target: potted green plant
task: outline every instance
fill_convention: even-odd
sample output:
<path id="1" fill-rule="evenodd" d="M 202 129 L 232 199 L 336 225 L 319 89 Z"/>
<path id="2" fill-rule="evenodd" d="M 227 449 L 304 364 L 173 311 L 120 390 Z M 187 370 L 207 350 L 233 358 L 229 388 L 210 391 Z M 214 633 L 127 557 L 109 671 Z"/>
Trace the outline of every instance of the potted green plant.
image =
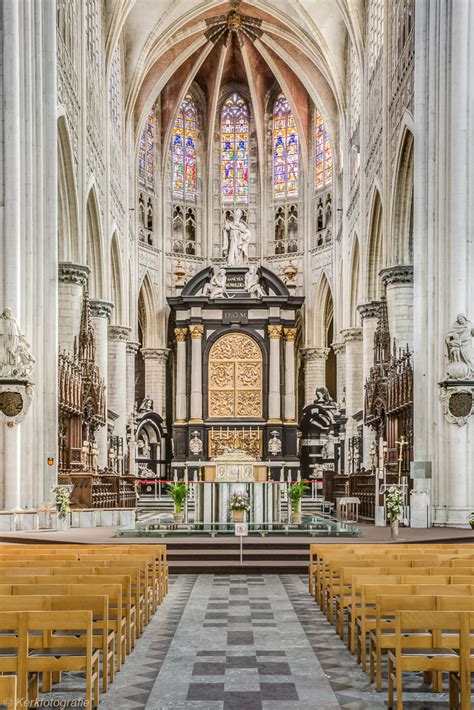
<path id="1" fill-rule="evenodd" d="M 232 494 L 229 504 L 229 508 L 232 512 L 234 522 L 244 522 L 245 512 L 250 510 L 250 501 L 249 497 L 247 493 L 238 491 Z"/>
<path id="2" fill-rule="evenodd" d="M 474 512 L 471 512 L 470 515 L 468 522 L 469 522 L 471 529 L 474 529 Z"/>
<path id="3" fill-rule="evenodd" d="M 404 506 L 404 496 L 403 491 L 399 486 L 393 485 L 388 488 L 385 501 L 386 505 L 387 517 L 391 525 L 391 537 L 394 538 L 398 537 L 399 529 L 399 521 L 401 520 Z"/>
<path id="4" fill-rule="evenodd" d="M 71 509 L 70 504 L 71 487 L 67 486 L 57 486 L 54 491 L 55 497 L 55 504 L 58 521 L 58 528 L 63 529 L 68 529 L 68 521 L 67 519 Z"/>
<path id="5" fill-rule="evenodd" d="M 300 510 L 300 503 L 301 499 L 308 489 L 308 485 L 306 481 L 300 481 L 291 485 L 288 492 L 289 499 L 291 502 L 291 522 L 295 524 L 301 523 L 302 514 Z"/>
<path id="6" fill-rule="evenodd" d="M 184 504 L 188 491 L 188 486 L 183 482 L 180 482 L 172 484 L 168 484 L 168 491 L 174 502 L 174 506 L 175 510 L 174 515 L 174 519 L 176 523 L 182 523 L 184 514 L 183 511 Z"/>

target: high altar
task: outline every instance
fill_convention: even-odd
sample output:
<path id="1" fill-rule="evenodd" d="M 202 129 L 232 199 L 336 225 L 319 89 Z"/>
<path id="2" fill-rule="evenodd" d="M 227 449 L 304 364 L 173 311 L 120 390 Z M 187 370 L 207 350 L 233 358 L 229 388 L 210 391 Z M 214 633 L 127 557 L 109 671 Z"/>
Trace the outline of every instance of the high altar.
<path id="1" fill-rule="evenodd" d="M 247 487 L 252 500 L 252 520 L 259 522 L 272 521 L 275 493 L 280 487 L 265 482 L 280 481 L 283 468 L 296 470 L 299 466 L 297 455 L 297 434 L 295 344 L 298 338 L 297 321 L 304 298 L 293 294 L 293 288 L 264 266 L 242 264 L 231 266 L 210 266 L 195 274 L 177 296 L 168 299 L 174 319 L 174 412 L 173 435 L 174 453 L 172 465 L 181 477 L 197 478 L 207 485 L 201 486 L 199 514 L 201 520 L 224 522 L 227 518 L 227 503 L 234 486 Z"/>

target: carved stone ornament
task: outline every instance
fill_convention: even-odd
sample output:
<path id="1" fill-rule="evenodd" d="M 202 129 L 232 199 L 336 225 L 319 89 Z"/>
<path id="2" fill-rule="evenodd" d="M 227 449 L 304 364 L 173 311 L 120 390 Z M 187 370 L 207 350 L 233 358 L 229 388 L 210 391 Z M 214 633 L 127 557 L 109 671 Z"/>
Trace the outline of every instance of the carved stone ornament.
<path id="1" fill-rule="evenodd" d="M 31 383 L 3 384 L 0 381 L 0 421 L 5 421 L 9 427 L 21 423 L 25 418 L 32 401 L 34 391 L 34 387 Z"/>
<path id="2" fill-rule="evenodd" d="M 269 325 L 268 326 L 268 330 L 269 338 L 272 339 L 280 339 L 282 330 L 282 326 L 277 324 L 271 324 Z"/>
<path id="3" fill-rule="evenodd" d="M 90 268 L 86 265 L 79 264 L 75 264 L 71 262 L 63 262 L 59 264 L 58 275 L 59 281 L 65 283 L 70 283 L 78 285 L 82 287 L 86 286 L 90 272 Z"/>
<path id="4" fill-rule="evenodd" d="M 89 300 L 91 316 L 93 317 L 110 318 L 114 305 L 113 303 L 101 300 Z"/>
<path id="5" fill-rule="evenodd" d="M 194 325 L 190 325 L 189 328 L 191 335 L 192 339 L 201 340 L 202 340 L 204 333 L 204 326 L 201 324 L 198 324 Z"/>
<path id="6" fill-rule="evenodd" d="M 260 283 L 260 279 L 255 266 L 251 266 L 245 275 L 245 287 L 251 298 L 261 298 L 266 295 Z"/>
<path id="7" fill-rule="evenodd" d="M 449 386 L 442 383 L 440 393 L 440 399 L 444 415 L 449 422 L 463 427 L 474 413 L 474 386 L 468 387 Z"/>
<path id="8" fill-rule="evenodd" d="M 357 309 L 363 322 L 366 319 L 377 319 L 379 315 L 380 305 L 380 301 L 373 301 L 362 304 L 360 304 Z"/>
<path id="9" fill-rule="evenodd" d="M 178 327 L 180 328 L 175 328 L 175 336 L 177 341 L 180 342 L 186 342 L 187 332 L 188 331 L 187 327 Z"/>
<path id="10" fill-rule="evenodd" d="M 286 341 L 290 342 L 294 342 L 296 337 L 297 329 L 295 328 L 289 327 L 291 328 L 284 328 L 284 337 Z"/>
<path id="11" fill-rule="evenodd" d="M 216 272 L 214 273 L 209 282 L 204 285 L 202 295 L 207 296 L 211 299 L 224 298 L 233 298 L 233 295 L 229 295 L 227 288 L 226 268 L 221 268 Z"/>
<path id="12" fill-rule="evenodd" d="M 192 431 L 192 439 L 190 440 L 189 447 L 190 452 L 195 456 L 197 456 L 203 452 L 203 443 L 198 431 Z"/>

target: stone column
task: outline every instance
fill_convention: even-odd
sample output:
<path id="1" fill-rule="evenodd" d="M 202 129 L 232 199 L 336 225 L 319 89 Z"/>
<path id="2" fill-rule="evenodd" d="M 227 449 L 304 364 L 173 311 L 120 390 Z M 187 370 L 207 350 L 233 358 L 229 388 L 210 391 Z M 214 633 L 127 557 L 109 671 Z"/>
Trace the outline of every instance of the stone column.
<path id="1" fill-rule="evenodd" d="M 317 388 L 326 386 L 326 362 L 329 352 L 329 348 L 323 347 L 317 348 L 305 348 L 303 352 L 305 367 L 305 406 L 312 403 L 315 398 L 315 392 Z"/>
<path id="2" fill-rule="evenodd" d="M 378 322 L 378 318 L 380 305 L 380 301 L 371 301 L 357 307 L 362 321 L 362 378 L 364 402 L 365 402 L 365 384 L 370 374 L 370 370 L 374 363 L 374 337 Z M 376 440 L 374 429 L 364 426 L 364 437 L 363 464 L 365 468 L 369 470 L 371 466 L 371 462 L 369 453 L 372 442 Z"/>
<path id="3" fill-rule="evenodd" d="M 126 402 L 127 420 L 134 411 L 135 403 L 135 358 L 140 345 L 139 342 L 133 341 L 128 341 L 126 345 L 126 359 L 127 363 L 126 368 L 127 376 L 127 391 Z"/>
<path id="4" fill-rule="evenodd" d="M 386 290 L 386 294 L 389 328 L 392 341 L 395 340 L 397 349 L 401 348 L 405 349 L 407 344 L 412 352 L 414 339 L 413 324 L 413 267 L 408 265 L 400 265 L 384 269 L 379 273 Z"/>
<path id="5" fill-rule="evenodd" d="M 474 194 L 472 167 L 474 160 L 474 98 L 472 40 L 474 33 L 474 15 L 471 2 L 447 2 L 443 0 L 416 3 L 415 44 L 415 117 L 414 216 L 414 268 L 416 276 L 414 287 L 414 482 L 416 494 L 420 497 L 433 486 L 434 524 L 466 527 L 469 514 L 474 508 L 473 460 L 474 456 L 473 416 L 463 425 L 452 422 L 445 416 L 439 399 L 440 391 L 439 382 L 445 378 L 445 335 L 460 312 L 474 320 L 474 242 L 472 238 Z"/>
<path id="6" fill-rule="evenodd" d="M 281 423 L 281 397 L 280 374 L 280 340 L 283 326 L 271 323 L 268 327 L 268 331 L 270 342 L 269 384 L 268 415 L 268 421 L 272 423 Z"/>
<path id="7" fill-rule="evenodd" d="M 345 359 L 345 342 L 333 342 L 331 346 L 336 356 L 337 368 L 337 393 L 336 397 L 338 404 L 345 407 L 345 388 L 346 384 Z"/>
<path id="8" fill-rule="evenodd" d="M 108 408 L 118 416 L 114 423 L 114 435 L 123 437 L 124 449 L 126 445 L 126 427 L 128 418 L 126 408 L 127 384 L 126 380 L 127 368 L 127 360 L 126 347 L 130 332 L 128 327 L 117 325 L 113 325 L 108 327 Z"/>
<path id="9" fill-rule="evenodd" d="M 191 363 L 191 393 L 190 416 L 190 422 L 197 423 L 202 423 L 202 340 L 204 332 L 204 328 L 202 324 L 197 324 L 189 326 L 192 340 Z"/>
<path id="10" fill-rule="evenodd" d="M 72 355 L 74 348 L 74 341 L 79 335 L 82 308 L 83 290 L 87 284 L 90 268 L 85 265 L 75 264 L 68 262 L 59 264 L 58 322 L 59 344 L 60 349 L 63 349 Z"/>
<path id="11" fill-rule="evenodd" d="M 113 308 L 113 304 L 102 300 L 90 300 L 91 321 L 95 331 L 96 345 L 96 360 L 101 376 L 107 384 L 108 380 L 108 322 Z M 98 448 L 98 463 L 100 467 L 105 467 L 108 461 L 107 448 L 107 421 L 104 426 L 98 429 L 96 433 L 96 441 Z M 108 387 L 106 387 L 106 412 L 108 404 Z"/>
<path id="12" fill-rule="evenodd" d="M 187 417 L 186 386 L 186 344 L 188 329 L 187 327 L 179 327 L 174 329 L 177 342 L 176 384 L 176 396 L 175 419 L 175 423 L 184 423 Z"/>
<path id="13" fill-rule="evenodd" d="M 296 335 L 296 328 L 284 328 L 285 348 L 285 387 L 284 412 L 285 422 L 294 423 L 296 420 L 296 403 L 295 380 L 295 358 L 294 343 Z"/>
<path id="14" fill-rule="evenodd" d="M 345 342 L 346 358 L 345 356 L 346 374 L 346 414 L 347 418 L 346 433 L 347 438 L 356 435 L 357 431 L 357 425 L 351 417 L 363 408 L 363 365 L 362 342 L 362 328 L 352 327 L 341 332 Z"/>
<path id="15" fill-rule="evenodd" d="M 145 363 L 145 386 L 146 396 L 153 400 L 153 409 L 164 419 L 166 419 L 166 366 L 169 350 L 165 348 L 142 348 L 141 352 Z"/>

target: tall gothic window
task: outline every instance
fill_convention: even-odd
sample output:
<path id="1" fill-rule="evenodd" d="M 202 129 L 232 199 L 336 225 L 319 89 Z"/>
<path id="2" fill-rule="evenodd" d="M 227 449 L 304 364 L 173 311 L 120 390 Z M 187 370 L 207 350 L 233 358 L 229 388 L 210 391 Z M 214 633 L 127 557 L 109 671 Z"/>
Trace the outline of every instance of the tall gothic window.
<path id="1" fill-rule="evenodd" d="M 143 188 L 153 192 L 155 187 L 154 180 L 154 157 L 155 141 L 154 118 L 154 113 L 152 110 L 147 117 L 144 130 L 140 139 L 138 154 L 138 184 Z"/>
<path id="2" fill-rule="evenodd" d="M 275 199 L 281 199 L 288 198 L 293 199 L 298 197 L 299 185 L 299 142 L 295 118 L 288 102 L 282 92 L 277 98 L 274 106 L 273 119 L 274 173 L 273 186 Z"/>
<path id="3" fill-rule="evenodd" d="M 188 200 L 195 201 L 197 185 L 197 153 L 196 149 L 197 133 L 197 113 L 195 104 L 192 97 L 189 93 L 182 103 L 175 120 L 173 132 L 172 145 L 173 177 L 173 197 L 184 201 Z"/>
<path id="4" fill-rule="evenodd" d="M 331 149 L 324 123 L 324 120 L 320 112 L 316 108 L 314 120 L 315 140 L 315 189 L 319 190 L 330 185 L 332 181 L 332 158 Z"/>
<path id="5" fill-rule="evenodd" d="M 248 204 L 249 158 L 249 114 L 248 107 L 243 98 L 236 93 L 232 93 L 226 100 L 221 111 L 221 189 L 222 201 L 226 204 Z"/>

